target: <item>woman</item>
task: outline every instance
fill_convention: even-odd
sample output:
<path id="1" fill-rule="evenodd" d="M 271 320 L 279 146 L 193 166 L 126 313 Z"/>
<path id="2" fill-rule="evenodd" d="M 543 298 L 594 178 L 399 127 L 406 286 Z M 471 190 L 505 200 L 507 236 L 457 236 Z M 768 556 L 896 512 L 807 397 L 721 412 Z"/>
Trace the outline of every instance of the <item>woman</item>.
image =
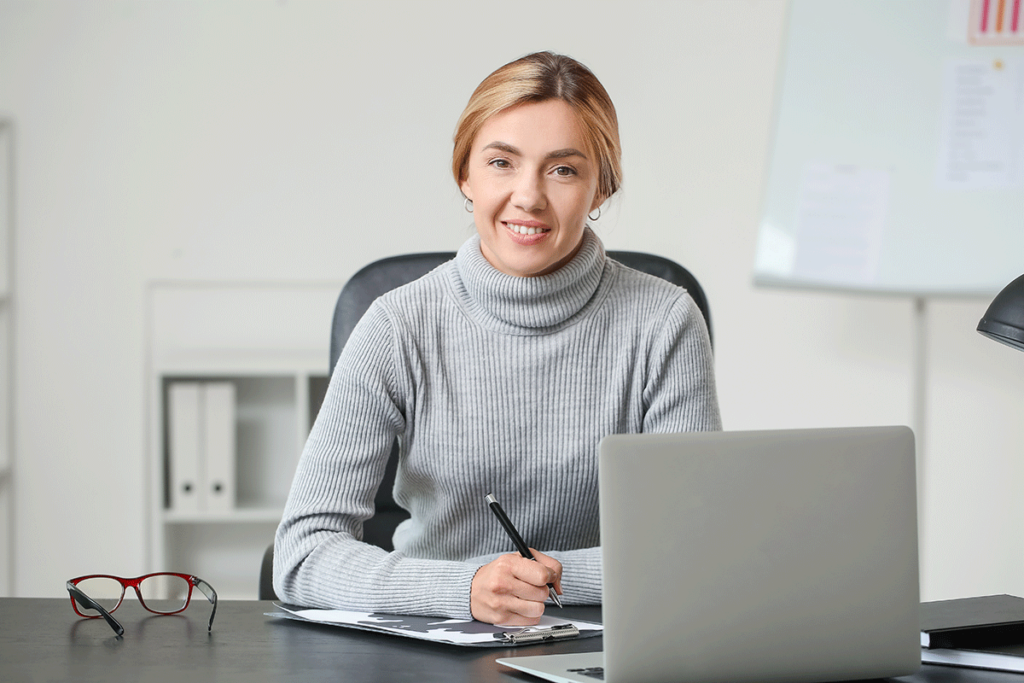
<path id="1" fill-rule="evenodd" d="M 475 619 L 502 624 L 536 624 L 544 610 L 550 582 L 566 604 L 600 603 L 602 591 L 598 517 L 597 452 L 600 439 L 610 433 L 721 429 L 707 331 L 698 308 L 684 290 L 610 260 L 586 221 L 619 188 L 621 155 L 614 107 L 603 87 L 586 67 L 568 57 L 538 52 L 503 66 L 479 84 L 457 125 L 452 169 L 478 230 L 451 262 L 375 301 L 347 341 L 299 464 L 275 543 L 274 590 L 285 601 L 303 605 Z M 412 514 L 395 532 L 393 553 L 360 542 L 363 521 L 373 515 L 373 499 L 395 437 L 401 444 L 394 499 Z M 536 563 L 507 552 L 511 545 L 484 501 L 487 493 L 495 493 L 535 551 Z"/>

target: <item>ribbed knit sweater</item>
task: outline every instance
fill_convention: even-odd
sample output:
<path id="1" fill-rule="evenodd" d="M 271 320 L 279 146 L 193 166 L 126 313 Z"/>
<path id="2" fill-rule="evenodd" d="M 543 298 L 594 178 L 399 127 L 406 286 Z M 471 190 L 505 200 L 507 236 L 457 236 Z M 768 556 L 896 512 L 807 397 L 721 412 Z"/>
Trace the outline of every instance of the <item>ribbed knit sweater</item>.
<path id="1" fill-rule="evenodd" d="M 529 545 L 563 562 L 563 601 L 572 605 L 602 601 L 597 456 L 600 439 L 611 433 L 672 432 L 721 429 L 709 339 L 702 315 L 685 290 L 607 258 L 600 240 L 587 228 L 581 249 L 568 264 L 546 276 L 523 278 L 500 273 L 482 257 L 478 236 L 468 239 L 454 259 L 416 281 L 378 298 L 355 328 L 338 361 L 323 404 L 300 459 L 275 543 L 274 588 L 283 601 L 306 606 L 470 618 L 470 584 L 479 566 L 514 549 L 486 504 L 485 495 L 495 493 Z M 374 497 L 395 437 L 401 441 L 394 499 L 412 514 L 395 532 L 393 553 L 361 542 L 362 522 L 374 514 Z"/>

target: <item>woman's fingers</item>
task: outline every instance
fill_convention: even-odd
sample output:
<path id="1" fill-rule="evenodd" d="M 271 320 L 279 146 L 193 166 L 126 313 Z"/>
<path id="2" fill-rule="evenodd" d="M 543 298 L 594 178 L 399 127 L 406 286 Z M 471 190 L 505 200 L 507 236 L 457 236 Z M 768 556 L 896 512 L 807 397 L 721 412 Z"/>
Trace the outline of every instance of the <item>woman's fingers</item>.
<path id="1" fill-rule="evenodd" d="M 542 564 L 549 568 L 554 573 L 552 578 L 544 584 L 551 583 L 554 585 L 556 593 L 560 595 L 562 594 L 561 584 L 562 566 L 559 561 L 541 552 L 531 548 L 530 550 L 537 562 Z"/>
<path id="2" fill-rule="evenodd" d="M 548 596 L 547 583 L 553 583 L 556 587 L 560 586 L 561 565 L 556 560 L 535 551 L 538 561 L 528 560 L 516 554 L 503 555 L 479 569 L 473 580 L 471 590 L 471 613 L 475 619 L 486 622 L 514 625 L 529 625 L 538 623 L 544 612 L 544 603 Z"/>

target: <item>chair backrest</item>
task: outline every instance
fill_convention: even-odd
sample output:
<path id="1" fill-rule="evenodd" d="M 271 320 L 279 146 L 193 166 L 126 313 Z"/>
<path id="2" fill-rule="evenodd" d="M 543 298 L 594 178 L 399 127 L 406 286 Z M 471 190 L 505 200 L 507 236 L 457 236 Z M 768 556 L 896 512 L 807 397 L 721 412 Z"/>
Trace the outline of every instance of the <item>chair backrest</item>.
<path id="1" fill-rule="evenodd" d="M 375 299 L 393 289 L 413 281 L 455 257 L 455 252 L 432 252 L 401 255 L 385 258 L 369 264 L 353 275 L 340 292 L 334 312 L 330 348 L 330 369 L 332 373 L 338 358 L 354 327 Z M 624 251 L 608 251 L 609 256 L 629 267 L 654 275 L 686 289 L 703 313 L 710 335 L 711 323 L 707 299 L 702 288 L 690 271 L 672 260 L 647 253 Z M 392 550 L 392 538 L 395 527 L 409 515 L 394 501 L 392 494 L 397 466 L 397 443 L 395 443 L 382 481 L 375 498 L 375 515 L 364 524 L 364 541 Z"/>
<path id="2" fill-rule="evenodd" d="M 393 289 L 413 281 L 455 257 L 455 252 L 431 252 L 401 255 L 385 258 L 366 265 L 351 277 L 340 292 L 334 312 L 330 345 L 330 371 L 332 372 L 343 347 L 356 324 L 376 298 Z M 648 253 L 627 251 L 609 251 L 607 255 L 629 267 L 658 277 L 687 289 L 703 314 L 710 336 L 711 332 L 711 320 L 708 302 L 702 287 L 689 270 L 672 260 Z"/>
<path id="3" fill-rule="evenodd" d="M 384 293 L 415 280 L 455 257 L 455 252 L 431 252 L 407 254 L 389 257 L 368 264 L 355 273 L 343 287 L 338 297 L 333 317 L 330 345 L 330 360 L 329 369 L 332 374 L 341 351 L 355 326 L 373 302 Z"/>

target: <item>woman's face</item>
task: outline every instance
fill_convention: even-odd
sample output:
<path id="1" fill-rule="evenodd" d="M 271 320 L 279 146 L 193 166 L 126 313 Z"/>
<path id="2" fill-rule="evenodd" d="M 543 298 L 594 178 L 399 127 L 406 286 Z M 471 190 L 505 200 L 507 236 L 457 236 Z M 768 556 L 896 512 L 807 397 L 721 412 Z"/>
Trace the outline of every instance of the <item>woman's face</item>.
<path id="1" fill-rule="evenodd" d="M 489 263 L 501 272 L 515 276 L 537 276 L 553 272 L 571 259 L 581 245 L 586 216 L 604 200 L 598 196 L 598 162 L 586 151 L 586 145 L 572 108 L 561 99 L 521 105 L 496 114 L 483 125 L 473 142 L 467 166 L 467 176 L 460 186 L 465 196 L 473 202 L 474 220 L 481 239 L 481 251 Z"/>

